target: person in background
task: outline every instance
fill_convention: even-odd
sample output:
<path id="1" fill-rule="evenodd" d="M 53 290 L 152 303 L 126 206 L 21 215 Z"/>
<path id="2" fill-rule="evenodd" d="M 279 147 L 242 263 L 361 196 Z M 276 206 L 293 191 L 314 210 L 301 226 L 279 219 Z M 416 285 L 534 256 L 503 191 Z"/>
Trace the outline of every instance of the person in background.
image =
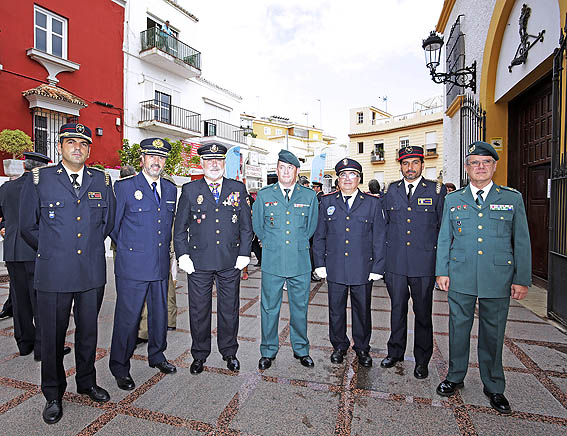
<path id="1" fill-rule="evenodd" d="M 450 193 L 456 190 L 456 186 L 452 183 L 448 182 L 450 183 L 446 183 L 445 186 L 447 190 L 447 193 Z"/>
<path id="2" fill-rule="evenodd" d="M 371 179 L 368 183 L 369 193 L 376 196 L 380 197 L 381 190 L 380 187 L 380 183 L 375 179 Z"/>

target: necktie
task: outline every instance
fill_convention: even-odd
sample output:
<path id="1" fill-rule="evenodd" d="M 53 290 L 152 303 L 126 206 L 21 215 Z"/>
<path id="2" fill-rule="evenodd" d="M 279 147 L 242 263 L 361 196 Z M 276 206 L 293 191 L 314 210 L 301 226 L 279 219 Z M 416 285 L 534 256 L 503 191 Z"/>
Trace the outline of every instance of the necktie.
<path id="1" fill-rule="evenodd" d="M 412 195 L 413 184 L 408 184 L 408 192 L 407 197 L 409 201 Z"/>
<path id="2" fill-rule="evenodd" d="M 157 190 L 157 182 L 153 182 L 151 186 L 152 186 L 152 190 L 154 194 L 154 196 L 159 206 L 160 203 L 160 198 L 159 194 Z"/>
<path id="3" fill-rule="evenodd" d="M 288 189 L 290 188 L 286 189 L 284 187 L 285 195 L 286 202 L 289 202 L 290 198 L 289 195 L 290 189 Z"/>
<path id="4" fill-rule="evenodd" d="M 218 190 L 218 187 L 221 185 L 218 183 L 210 183 L 209 185 L 212 189 L 212 194 L 216 202 L 217 203 L 218 203 L 220 198 L 220 194 Z"/>
<path id="5" fill-rule="evenodd" d="M 353 196 L 344 196 L 344 200 L 347 207 L 347 211 L 350 211 L 350 206 L 349 199 Z"/>
<path id="6" fill-rule="evenodd" d="M 484 192 L 483 190 L 479 190 L 477 193 L 476 203 L 479 207 L 480 208 L 484 203 L 484 201 L 482 195 Z"/>
<path id="7" fill-rule="evenodd" d="M 79 195 L 80 187 L 80 185 L 77 180 L 79 175 L 77 174 L 71 174 L 70 176 L 72 179 L 72 185 L 74 189 L 77 196 Z"/>

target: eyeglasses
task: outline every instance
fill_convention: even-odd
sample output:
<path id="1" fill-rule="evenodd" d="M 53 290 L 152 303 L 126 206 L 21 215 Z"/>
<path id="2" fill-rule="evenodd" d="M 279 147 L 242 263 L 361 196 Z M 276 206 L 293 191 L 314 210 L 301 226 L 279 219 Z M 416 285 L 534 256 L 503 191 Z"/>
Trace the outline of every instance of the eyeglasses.
<path id="1" fill-rule="evenodd" d="M 358 175 L 360 174 L 353 172 L 342 172 L 338 177 L 341 179 L 354 179 L 360 176 Z"/>
<path id="2" fill-rule="evenodd" d="M 477 168 L 475 167 L 480 167 L 481 165 L 487 167 L 492 165 L 494 161 L 495 160 L 489 159 L 485 159 L 487 160 L 480 160 L 470 161 L 466 164 L 468 165 Z"/>

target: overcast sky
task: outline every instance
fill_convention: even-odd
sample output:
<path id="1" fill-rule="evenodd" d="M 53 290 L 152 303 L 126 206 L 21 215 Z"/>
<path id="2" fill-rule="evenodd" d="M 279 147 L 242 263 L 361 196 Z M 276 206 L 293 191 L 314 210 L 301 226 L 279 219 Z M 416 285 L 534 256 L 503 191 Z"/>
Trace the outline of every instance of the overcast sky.
<path id="1" fill-rule="evenodd" d="M 310 125 L 322 126 L 326 133 L 337 137 L 340 143 L 348 142 L 348 110 L 353 107 L 373 105 L 386 110 L 386 104 L 380 97 L 387 96 L 387 110 L 394 115 L 413 111 L 413 103 L 442 93 L 442 85 L 433 84 L 425 65 L 421 42 L 436 25 L 444 0 L 362 0 L 355 2 L 341 0 L 231 1 L 199 1 L 179 0 L 179 3 L 199 18 L 199 22 L 188 32 L 182 32 L 181 39 L 202 53 L 203 77 L 242 96 L 244 112 L 263 116 L 280 115 L 301 123 L 307 123 L 306 111 Z"/>

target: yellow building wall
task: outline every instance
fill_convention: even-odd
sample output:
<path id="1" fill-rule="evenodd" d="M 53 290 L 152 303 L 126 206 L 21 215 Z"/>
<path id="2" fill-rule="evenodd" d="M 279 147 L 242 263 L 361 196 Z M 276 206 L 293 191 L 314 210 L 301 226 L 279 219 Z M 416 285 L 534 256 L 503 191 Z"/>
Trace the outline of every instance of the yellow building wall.
<path id="1" fill-rule="evenodd" d="M 276 129 L 282 129 L 282 135 L 286 136 L 286 130 L 289 130 L 282 126 L 274 124 L 268 122 L 258 121 L 255 120 L 253 123 L 253 131 L 257 136 L 258 138 L 266 140 L 272 138 L 270 137 L 276 136 Z M 269 126 L 270 130 L 270 134 L 264 134 L 264 128 Z"/>
<path id="2" fill-rule="evenodd" d="M 384 182 L 386 185 L 401 178 L 399 161 L 397 161 L 399 145 L 401 137 L 409 137 L 410 146 L 424 146 L 426 137 L 426 133 L 436 131 L 437 153 L 437 157 L 425 158 L 424 171 L 424 177 L 426 168 L 435 167 L 437 176 L 443 168 L 443 128 L 442 119 L 439 122 L 432 125 L 420 126 L 414 126 L 407 129 L 383 133 L 380 132 L 351 137 L 348 149 L 348 156 L 357 161 L 362 165 L 364 177 L 361 189 L 366 190 L 368 181 L 374 178 L 375 172 L 384 171 Z M 384 141 L 384 152 L 385 161 L 382 163 L 371 163 L 371 152 L 374 148 L 374 141 Z M 358 142 L 364 142 L 364 153 L 358 153 Z"/>

